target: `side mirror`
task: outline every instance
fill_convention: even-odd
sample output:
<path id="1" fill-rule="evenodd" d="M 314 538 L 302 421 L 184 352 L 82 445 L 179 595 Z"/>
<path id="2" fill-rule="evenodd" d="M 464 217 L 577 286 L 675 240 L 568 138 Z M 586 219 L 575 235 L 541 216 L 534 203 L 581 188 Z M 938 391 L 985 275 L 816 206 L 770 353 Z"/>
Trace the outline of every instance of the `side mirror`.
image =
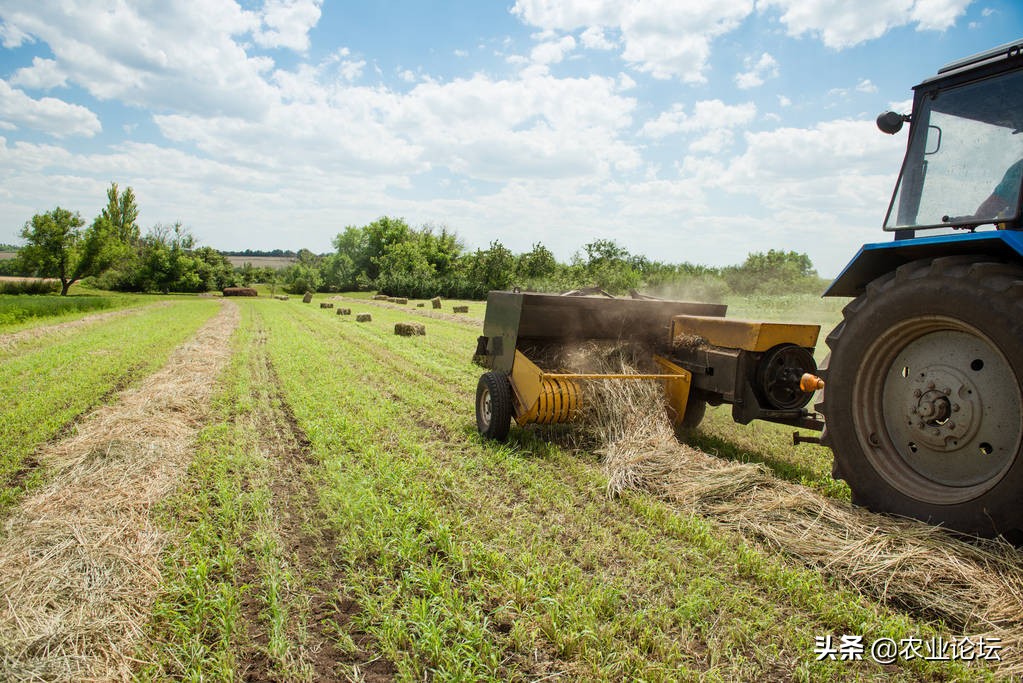
<path id="1" fill-rule="evenodd" d="M 890 111 L 886 111 L 879 115 L 876 120 L 877 127 L 883 132 L 890 135 L 897 133 L 902 129 L 904 122 L 909 121 L 910 116 Z"/>

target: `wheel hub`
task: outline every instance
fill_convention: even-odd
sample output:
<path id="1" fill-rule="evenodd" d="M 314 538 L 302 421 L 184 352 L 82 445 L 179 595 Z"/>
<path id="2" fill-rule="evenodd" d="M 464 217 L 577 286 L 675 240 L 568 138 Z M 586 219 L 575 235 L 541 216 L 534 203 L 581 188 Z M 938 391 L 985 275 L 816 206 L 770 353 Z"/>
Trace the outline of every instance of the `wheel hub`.
<path id="1" fill-rule="evenodd" d="M 483 391 L 480 400 L 480 415 L 483 421 L 486 425 L 490 424 L 492 417 L 492 398 L 489 391 Z"/>
<path id="2" fill-rule="evenodd" d="M 917 441 L 936 451 L 949 452 L 958 450 L 973 437 L 981 421 L 974 417 L 981 415 L 980 392 L 975 383 L 955 368 L 941 363 L 921 368 L 909 378 L 909 386 L 905 387 L 907 403 L 905 414 L 907 424 L 912 425 L 917 432 Z"/>
<path id="3" fill-rule="evenodd" d="M 1013 372 L 1003 354 L 982 334 L 955 321 L 950 324 L 934 321 L 888 338 L 891 362 L 876 378 L 880 385 L 880 405 L 863 405 L 860 410 L 870 428 L 865 437 L 870 446 L 867 455 L 891 483 L 908 495 L 944 505 L 972 498 L 996 484 L 1014 460 L 1023 432 L 1020 391 Z"/>

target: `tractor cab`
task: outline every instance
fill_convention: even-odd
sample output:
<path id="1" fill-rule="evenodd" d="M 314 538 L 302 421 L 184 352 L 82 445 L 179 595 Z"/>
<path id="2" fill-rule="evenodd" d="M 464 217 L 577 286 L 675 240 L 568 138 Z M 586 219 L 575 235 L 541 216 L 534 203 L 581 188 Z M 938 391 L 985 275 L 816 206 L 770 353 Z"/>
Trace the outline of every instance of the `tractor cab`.
<path id="1" fill-rule="evenodd" d="M 878 128 L 892 135 L 900 130 L 904 121 L 910 121 L 910 135 L 905 159 L 884 224 L 885 230 L 896 232 L 896 239 L 912 238 L 915 230 L 945 228 L 973 231 L 983 225 L 996 225 L 1000 229 L 1020 229 L 1020 192 L 1023 173 L 1023 41 L 1017 41 L 947 65 L 933 77 L 916 86 L 912 116 L 886 112 L 878 117 Z"/>

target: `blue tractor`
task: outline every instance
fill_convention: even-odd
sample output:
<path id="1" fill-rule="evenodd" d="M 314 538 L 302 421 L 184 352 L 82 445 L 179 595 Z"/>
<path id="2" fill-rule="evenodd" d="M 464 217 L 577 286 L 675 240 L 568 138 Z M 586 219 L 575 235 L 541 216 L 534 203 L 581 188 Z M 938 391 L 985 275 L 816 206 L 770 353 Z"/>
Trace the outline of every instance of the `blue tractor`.
<path id="1" fill-rule="evenodd" d="M 874 510 L 912 517 L 980 536 L 1023 537 L 1023 237 L 1020 207 L 1023 145 L 1023 40 L 948 65 L 916 87 L 912 114 L 887 112 L 877 117 L 880 130 L 893 135 L 909 122 L 908 149 L 884 225 L 895 239 L 863 246 L 824 295 L 855 298 L 844 309 L 842 322 L 826 337 L 829 353 L 820 370 L 813 359 L 820 327 L 729 319 L 720 305 L 592 296 L 491 292 L 474 360 L 488 370 L 480 379 L 476 397 L 477 428 L 485 438 L 506 439 L 511 424 L 570 422 L 585 404 L 585 382 L 595 379 L 650 380 L 663 382 L 669 415 L 680 434 L 698 424 L 707 405 L 730 404 L 737 423 L 763 420 L 823 432 L 819 440 L 834 453 L 834 475 L 850 484 L 854 502 Z M 649 373 L 623 375 L 581 374 L 544 364 L 552 349 L 585 340 L 635 341 L 654 350 Z M 815 395 L 822 396 L 814 411 L 808 408 Z M 795 434 L 795 442 L 817 440 Z"/>
<path id="2" fill-rule="evenodd" d="M 887 112 L 878 116 L 878 128 L 893 135 L 909 122 L 908 149 L 883 228 L 894 234 L 894 241 L 865 245 L 828 289 L 824 296 L 853 296 L 842 321 L 827 338 L 830 354 L 820 374 L 828 383 L 817 409 L 827 418 L 821 441 L 834 451 L 834 475 L 848 482 L 855 502 L 873 509 L 927 520 L 972 533 L 1018 535 L 1023 527 L 1023 233 L 1019 206 L 1023 161 L 1023 39 L 950 64 L 916 87 L 911 115 Z"/>

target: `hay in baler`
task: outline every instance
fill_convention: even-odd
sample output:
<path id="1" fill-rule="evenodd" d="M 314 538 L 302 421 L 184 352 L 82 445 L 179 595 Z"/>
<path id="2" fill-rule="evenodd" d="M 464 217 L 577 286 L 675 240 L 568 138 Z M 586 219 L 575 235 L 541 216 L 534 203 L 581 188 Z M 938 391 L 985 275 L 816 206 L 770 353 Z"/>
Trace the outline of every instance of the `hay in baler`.
<path id="1" fill-rule="evenodd" d="M 395 324 L 394 329 L 394 334 L 401 336 L 424 336 L 426 333 L 426 329 L 424 324 L 416 322 L 400 322 Z"/>
<path id="2" fill-rule="evenodd" d="M 258 293 L 256 289 L 248 287 L 227 287 L 223 289 L 222 293 L 224 297 L 234 296 L 257 297 Z"/>

